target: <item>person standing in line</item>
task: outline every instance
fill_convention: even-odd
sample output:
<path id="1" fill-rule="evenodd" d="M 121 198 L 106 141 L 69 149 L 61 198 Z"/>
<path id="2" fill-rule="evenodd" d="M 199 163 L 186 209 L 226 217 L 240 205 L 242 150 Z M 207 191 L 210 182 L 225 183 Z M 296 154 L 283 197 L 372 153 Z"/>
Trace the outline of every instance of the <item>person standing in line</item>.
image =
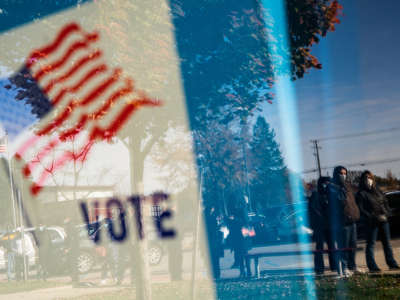
<path id="1" fill-rule="evenodd" d="M 329 208 L 330 214 L 331 236 L 336 249 L 340 250 L 335 252 L 335 258 L 338 275 L 347 277 L 351 276 L 353 272 L 362 273 L 363 270 L 357 269 L 355 255 L 356 257 L 357 238 L 356 223 L 360 217 L 359 209 L 356 203 L 353 189 L 347 178 L 347 169 L 341 165 L 334 168 L 332 182 L 329 184 L 328 193 Z"/>
<path id="2" fill-rule="evenodd" d="M 365 225 L 367 236 L 367 244 L 365 252 L 366 256 L 366 260 L 369 271 L 374 273 L 381 272 L 381 270 L 376 263 L 374 257 L 374 249 L 379 229 L 382 232 L 381 239 L 387 264 L 391 270 L 398 270 L 400 268 L 395 259 L 394 259 L 392 247 L 390 241 L 390 230 L 388 220 L 391 211 L 386 197 L 376 185 L 373 174 L 370 171 L 366 170 L 361 175 L 359 186 L 359 190 L 356 196 Z"/>
<path id="3" fill-rule="evenodd" d="M 330 177 L 319 177 L 317 185 L 317 190 L 312 193 L 309 202 L 310 224 L 314 232 L 315 243 L 314 266 L 315 273 L 318 275 L 322 275 L 325 270 L 323 255 L 324 244 L 326 242 L 329 250 L 334 249 L 329 228 L 330 228 L 328 204 L 328 186 L 330 181 Z M 333 271 L 336 270 L 333 252 L 328 252 L 330 269 Z"/>

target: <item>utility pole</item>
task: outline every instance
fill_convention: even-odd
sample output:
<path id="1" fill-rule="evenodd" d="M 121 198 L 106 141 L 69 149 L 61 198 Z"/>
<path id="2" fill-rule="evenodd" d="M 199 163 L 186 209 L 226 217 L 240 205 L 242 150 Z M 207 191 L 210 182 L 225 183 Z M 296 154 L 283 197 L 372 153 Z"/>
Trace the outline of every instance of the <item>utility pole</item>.
<path id="1" fill-rule="evenodd" d="M 321 171 L 320 159 L 319 155 L 319 151 L 320 147 L 318 145 L 318 141 L 316 138 L 315 140 L 311 140 L 311 141 L 313 144 L 314 150 L 315 150 L 314 154 L 316 157 L 317 166 L 319 177 L 321 177 L 322 176 Z"/>

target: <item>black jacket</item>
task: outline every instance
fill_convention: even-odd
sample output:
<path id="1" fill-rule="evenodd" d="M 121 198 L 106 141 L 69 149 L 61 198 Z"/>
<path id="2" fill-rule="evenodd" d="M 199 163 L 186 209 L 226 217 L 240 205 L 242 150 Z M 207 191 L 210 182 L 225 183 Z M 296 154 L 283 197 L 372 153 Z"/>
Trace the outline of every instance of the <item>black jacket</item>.
<path id="1" fill-rule="evenodd" d="M 309 211 L 310 225 L 313 230 L 321 228 L 328 228 L 330 223 L 329 222 L 329 217 L 328 202 L 327 195 L 314 191 L 311 196 L 309 200 L 309 208 L 308 206 Z"/>
<path id="2" fill-rule="evenodd" d="M 385 215 L 387 219 L 391 214 L 391 210 L 388 204 L 388 201 L 384 194 L 377 188 L 374 188 L 370 190 L 366 189 L 362 189 L 356 194 L 358 204 L 363 217 L 366 222 L 374 222 L 374 223 L 378 222 L 378 215 Z"/>

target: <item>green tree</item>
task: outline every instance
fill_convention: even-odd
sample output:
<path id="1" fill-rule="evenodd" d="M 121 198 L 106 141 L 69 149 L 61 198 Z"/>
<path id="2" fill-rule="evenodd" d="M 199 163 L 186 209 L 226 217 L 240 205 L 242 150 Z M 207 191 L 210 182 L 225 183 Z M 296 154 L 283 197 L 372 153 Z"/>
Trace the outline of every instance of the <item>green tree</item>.
<path id="1" fill-rule="evenodd" d="M 252 139 L 249 144 L 250 155 L 249 156 L 249 168 L 251 171 L 251 183 L 250 187 L 251 193 L 251 198 L 256 207 L 263 209 L 275 205 L 284 204 L 288 202 L 286 192 L 288 185 L 287 169 L 284 163 L 281 152 L 279 148 L 279 144 L 275 141 L 275 133 L 263 117 L 258 117 L 256 122 L 253 127 Z"/>

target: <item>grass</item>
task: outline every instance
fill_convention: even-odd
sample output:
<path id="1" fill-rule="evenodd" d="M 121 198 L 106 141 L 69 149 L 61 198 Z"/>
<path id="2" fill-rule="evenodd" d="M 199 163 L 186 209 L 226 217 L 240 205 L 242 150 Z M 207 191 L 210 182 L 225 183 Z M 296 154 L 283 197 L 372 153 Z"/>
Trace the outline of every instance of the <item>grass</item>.
<path id="1" fill-rule="evenodd" d="M 256 280 L 248 280 L 224 281 L 218 282 L 216 287 L 218 296 L 218 299 L 247 299 L 251 300 L 272 299 L 294 299 L 298 300 L 305 299 L 400 299 L 400 278 L 391 276 L 370 277 L 366 275 L 361 276 L 355 276 L 349 279 L 341 280 L 336 280 L 332 278 L 323 278 L 315 280 L 315 289 L 313 289 L 313 282 L 304 278 L 278 278 L 280 277 Z M 152 293 L 153 299 L 171 299 L 176 300 L 185 299 L 190 299 L 190 282 L 179 282 L 156 284 L 152 284 Z M 75 298 L 72 299 L 105 300 L 113 300 L 120 299 L 135 300 L 135 288 L 126 288 L 118 291 Z M 214 294 L 214 289 L 209 287 L 203 282 L 197 282 L 196 299 L 201 300 L 211 299 Z"/>

